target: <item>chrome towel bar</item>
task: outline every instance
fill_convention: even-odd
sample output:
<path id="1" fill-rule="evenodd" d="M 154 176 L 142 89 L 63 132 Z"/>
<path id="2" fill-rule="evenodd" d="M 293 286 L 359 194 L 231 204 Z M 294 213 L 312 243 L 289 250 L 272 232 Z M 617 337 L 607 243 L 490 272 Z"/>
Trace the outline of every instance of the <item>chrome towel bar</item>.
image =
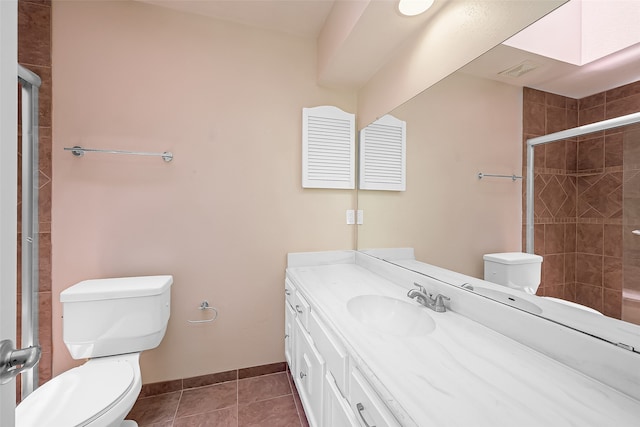
<path id="1" fill-rule="evenodd" d="M 100 149 L 89 148 L 85 148 L 80 146 L 74 146 L 72 147 L 65 147 L 64 150 L 67 151 L 71 151 L 74 156 L 79 157 L 83 156 L 85 152 L 107 153 L 114 154 L 140 155 L 145 156 L 161 156 L 165 162 L 170 162 L 173 158 L 173 154 L 170 152 L 157 153 L 151 152 L 138 152 L 122 150 Z"/>
<path id="2" fill-rule="evenodd" d="M 514 183 L 517 179 L 521 179 L 524 177 L 520 176 L 516 176 L 515 174 L 511 175 L 488 174 L 485 174 L 479 171 L 478 175 L 478 179 L 481 179 L 485 177 L 505 178 L 511 178 Z"/>

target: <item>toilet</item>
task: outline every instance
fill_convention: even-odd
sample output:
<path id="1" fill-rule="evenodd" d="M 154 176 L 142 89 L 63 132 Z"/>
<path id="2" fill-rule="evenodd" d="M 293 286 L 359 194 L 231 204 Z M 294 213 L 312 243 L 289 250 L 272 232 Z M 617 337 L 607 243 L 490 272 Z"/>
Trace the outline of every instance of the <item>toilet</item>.
<path id="1" fill-rule="evenodd" d="M 136 401 L 142 386 L 139 358 L 142 351 L 158 347 L 165 334 L 170 314 L 170 289 L 173 282 L 172 275 L 87 280 L 72 286 L 60 293 L 60 300 L 63 305 L 63 339 L 73 359 L 88 359 L 84 364 L 60 374 L 37 389 L 23 400 L 16 408 L 16 427 L 54 426 L 59 427 L 137 427 L 137 422 L 124 420 Z"/>
<path id="2" fill-rule="evenodd" d="M 496 253 L 484 255 L 484 280 L 522 291 L 534 295 L 536 292 L 541 280 L 541 265 L 543 260 L 542 256 L 532 254 L 516 252 L 510 252 L 508 253 Z"/>
<path id="3" fill-rule="evenodd" d="M 505 253 L 484 254 L 484 280 L 535 295 L 541 280 L 541 268 L 543 257 L 538 255 L 519 252 L 509 252 Z M 541 297 L 562 304 L 598 314 L 602 313 L 589 307 L 561 299 L 550 297 Z"/>

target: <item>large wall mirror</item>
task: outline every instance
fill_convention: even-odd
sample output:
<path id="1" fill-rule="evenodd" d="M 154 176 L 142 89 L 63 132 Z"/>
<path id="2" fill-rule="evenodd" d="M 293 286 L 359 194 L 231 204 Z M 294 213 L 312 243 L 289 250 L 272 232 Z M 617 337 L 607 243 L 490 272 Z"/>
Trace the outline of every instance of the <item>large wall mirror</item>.
<path id="1" fill-rule="evenodd" d="M 636 71 L 640 65 L 640 38 L 601 59 L 584 58 L 574 64 L 533 52 L 534 48 L 516 48 L 528 34 L 521 33 L 514 38 L 498 46 L 389 113 L 406 123 L 406 191 L 358 191 L 358 209 L 364 210 L 364 222 L 358 229 L 357 249 L 364 251 L 381 248 L 412 248 L 418 261 L 481 279 L 484 273 L 483 254 L 523 251 L 524 183 L 522 178 L 526 162 L 523 140 L 596 121 L 594 115 L 601 109 L 608 119 L 617 107 L 622 115 L 640 111 L 640 85 Z M 542 284 L 538 294 L 552 296 L 596 307 L 604 316 L 549 311 L 538 315 L 611 341 L 620 330 L 621 342 L 640 349 L 640 284 L 633 283 L 638 267 L 634 263 L 640 250 L 640 236 L 630 233 L 640 228 L 640 222 L 633 219 L 640 210 L 640 194 L 633 187 L 639 161 L 632 158 L 640 149 L 640 132 L 637 125 L 546 146 L 536 152 L 536 192 L 536 203 L 556 204 L 552 208 L 536 206 L 536 252 L 543 256 Z M 573 1 L 558 9 L 567 15 L 578 2 Z M 550 26 L 546 26 L 548 44 L 557 43 Z M 595 210 L 599 207 L 607 211 L 588 216 L 586 203 Z M 620 2 L 636 7 L 630 15 L 637 16 L 640 10 L 633 2 Z M 479 173 L 506 176 L 479 178 Z M 625 32 L 629 28 L 618 23 L 614 26 Z M 585 193 L 599 182 L 607 184 Z M 573 207 L 563 206 L 568 198 Z M 591 280 L 585 272 L 600 279 Z"/>

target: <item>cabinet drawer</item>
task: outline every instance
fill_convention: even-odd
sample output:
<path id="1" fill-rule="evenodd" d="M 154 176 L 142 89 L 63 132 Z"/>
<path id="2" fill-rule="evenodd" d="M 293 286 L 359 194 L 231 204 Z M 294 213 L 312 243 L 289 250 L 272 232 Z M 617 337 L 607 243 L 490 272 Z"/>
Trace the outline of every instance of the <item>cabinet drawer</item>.
<path id="1" fill-rule="evenodd" d="M 315 312 L 311 311 L 309 318 L 309 331 L 316 347 L 325 360 L 326 367 L 332 374 L 338 387 L 342 394 L 346 395 L 346 391 L 348 366 L 348 356 L 343 346 L 317 316 Z"/>
<path id="2" fill-rule="evenodd" d="M 323 389 L 324 393 L 324 398 L 323 425 L 329 427 L 359 427 L 359 424 L 350 408 L 348 403 L 341 393 L 337 386 L 333 377 L 330 372 L 326 372 Z"/>
<path id="3" fill-rule="evenodd" d="M 296 292 L 296 289 L 292 282 L 287 278 L 286 280 L 285 278 L 285 298 L 288 303 L 293 307 L 295 304 L 294 300 Z"/>
<path id="4" fill-rule="evenodd" d="M 309 335 L 303 328 L 299 317 L 294 322 L 295 334 L 295 370 L 292 374 L 309 422 L 311 427 L 322 427 L 322 401 L 323 395 L 322 391 L 324 372 L 324 360 L 315 347 Z"/>
<path id="5" fill-rule="evenodd" d="M 363 427 L 400 427 L 400 425 L 393 416 L 357 368 L 351 370 L 349 389 L 350 397 L 350 404 L 351 408 Z"/>
<path id="6" fill-rule="evenodd" d="M 293 307 L 304 328 L 304 329 L 308 331 L 309 314 L 311 310 L 309 304 L 300 292 L 296 292 L 294 296 L 294 302 Z"/>

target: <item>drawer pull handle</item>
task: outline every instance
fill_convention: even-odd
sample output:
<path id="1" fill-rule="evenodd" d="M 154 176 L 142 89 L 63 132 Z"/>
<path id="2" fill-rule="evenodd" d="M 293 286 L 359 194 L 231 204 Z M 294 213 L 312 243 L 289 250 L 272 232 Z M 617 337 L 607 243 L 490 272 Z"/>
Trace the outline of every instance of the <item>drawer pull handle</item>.
<path id="1" fill-rule="evenodd" d="M 305 379 L 303 378 L 307 376 L 307 375 L 301 371 L 299 374 L 300 379 Z"/>
<path id="2" fill-rule="evenodd" d="M 285 338 L 286 340 L 289 336 L 289 334 L 285 334 Z"/>
<path id="3" fill-rule="evenodd" d="M 357 403 L 356 408 L 357 406 L 358 413 L 361 419 L 367 427 L 377 427 L 374 425 L 370 425 L 366 420 L 362 412 L 364 411 L 364 406 L 361 404 L 363 403 Z"/>
<path id="4" fill-rule="evenodd" d="M 285 289 L 285 293 L 287 296 L 291 295 L 291 292 L 287 289 Z"/>
<path id="5" fill-rule="evenodd" d="M 296 305 L 295 307 L 297 312 L 300 314 L 303 314 L 303 310 L 301 310 L 299 305 Z"/>

